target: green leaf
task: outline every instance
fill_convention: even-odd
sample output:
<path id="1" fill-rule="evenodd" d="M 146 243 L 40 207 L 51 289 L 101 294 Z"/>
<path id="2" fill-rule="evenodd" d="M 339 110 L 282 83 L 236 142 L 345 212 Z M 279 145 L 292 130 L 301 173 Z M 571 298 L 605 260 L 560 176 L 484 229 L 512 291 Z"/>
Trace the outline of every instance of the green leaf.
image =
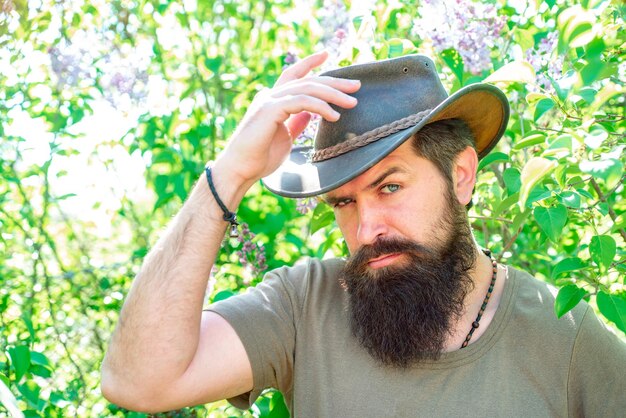
<path id="1" fill-rule="evenodd" d="M 623 293 L 619 295 L 605 293 L 604 291 L 599 291 L 596 300 L 598 308 L 603 315 L 617 326 L 621 331 L 626 332 L 626 294 Z"/>
<path id="2" fill-rule="evenodd" d="M 610 266 L 616 253 L 616 242 L 610 235 L 597 235 L 592 237 L 589 245 L 589 249 L 592 260 L 599 266 L 606 268 Z"/>
<path id="3" fill-rule="evenodd" d="M 0 373 L 0 381 L 0 404 L 7 410 L 11 417 L 16 418 L 23 418 L 24 416 L 19 407 L 17 401 L 15 397 L 5 382 L 6 377 Z"/>
<path id="4" fill-rule="evenodd" d="M 492 152 L 482 159 L 479 163 L 478 167 L 478 171 L 482 170 L 485 167 L 493 163 L 498 162 L 506 162 L 510 160 L 509 156 L 508 155 L 501 152 Z"/>
<path id="5" fill-rule="evenodd" d="M 440 55 L 441 58 L 452 71 L 459 81 L 460 85 L 463 85 L 464 67 L 464 63 L 462 58 L 456 49 L 450 48 L 441 52 Z"/>
<path id="6" fill-rule="evenodd" d="M 537 207 L 533 210 L 533 214 L 542 231 L 546 234 L 551 241 L 557 242 L 567 221 L 567 210 L 565 206 L 560 204 L 558 204 L 553 207 L 547 208 L 541 207 Z"/>
<path id="7" fill-rule="evenodd" d="M 290 414 L 288 409 L 285 403 L 283 395 L 277 391 L 273 393 L 270 403 L 270 411 L 269 418 L 289 418 Z"/>
<path id="8" fill-rule="evenodd" d="M 591 174 L 595 178 L 601 178 L 610 189 L 621 177 L 623 173 L 624 167 L 621 161 L 613 158 L 609 158 L 596 161 L 582 161 L 579 165 L 580 170 L 585 173 Z"/>
<path id="9" fill-rule="evenodd" d="M 552 192 L 548 188 L 543 185 L 534 186 L 528 195 L 526 202 L 526 206 L 530 208 L 533 203 L 543 200 L 552 196 Z"/>
<path id="10" fill-rule="evenodd" d="M 559 195 L 559 200 L 565 205 L 569 207 L 577 209 L 580 208 L 581 200 L 580 195 L 574 192 L 570 191 L 565 191 Z"/>
<path id="11" fill-rule="evenodd" d="M 556 298 L 555 303 L 555 312 L 558 318 L 560 318 L 572 309 L 584 298 L 587 293 L 586 291 L 573 284 L 564 286 L 560 289 Z"/>
<path id="12" fill-rule="evenodd" d="M 586 45 L 592 41 L 594 37 L 593 30 L 593 24 L 594 18 L 593 14 L 586 12 L 583 13 L 579 12 L 567 24 L 563 35 L 570 48 L 577 48 Z"/>
<path id="13" fill-rule="evenodd" d="M 397 38 L 393 38 L 387 41 L 388 47 L 388 57 L 393 58 L 404 55 L 408 53 L 414 52 L 416 49 L 414 44 L 410 40 L 406 39 Z"/>
<path id="14" fill-rule="evenodd" d="M 549 99 L 543 99 L 538 102 L 535 108 L 534 116 L 533 118 L 536 123 L 540 117 L 553 108 L 554 108 L 555 104 L 555 103 L 552 99 L 548 98 Z"/>
<path id="15" fill-rule="evenodd" d="M 31 362 L 30 351 L 28 347 L 24 345 L 20 345 L 9 349 L 8 352 L 11 359 L 11 365 L 14 370 L 15 374 L 15 382 L 19 382 L 24 375 L 27 371 L 30 366 Z"/>
<path id="16" fill-rule="evenodd" d="M 584 142 L 588 147 L 592 149 L 596 149 L 601 146 L 604 141 L 608 139 L 609 135 L 605 128 L 600 125 L 595 124 L 590 130 L 586 136 L 585 134 Z"/>
<path id="17" fill-rule="evenodd" d="M 31 363 L 34 364 L 40 365 L 46 367 L 50 367 L 50 362 L 46 356 L 42 353 L 34 351 L 30 352 L 31 359 Z"/>
<path id="18" fill-rule="evenodd" d="M 521 175 L 518 169 L 510 167 L 503 172 L 503 179 L 507 189 L 508 193 L 511 194 L 517 193 L 520 189 L 521 185 Z"/>
<path id="19" fill-rule="evenodd" d="M 314 210 L 310 225 L 310 234 L 312 235 L 320 229 L 329 225 L 333 223 L 334 217 L 334 212 L 329 205 L 323 204 L 318 204 Z"/>
<path id="20" fill-rule="evenodd" d="M 222 66 L 223 58 L 220 56 L 212 58 L 205 58 L 204 63 L 207 68 L 216 75 L 218 73 L 221 66 Z"/>
<path id="21" fill-rule="evenodd" d="M 566 149 L 571 150 L 572 148 L 572 142 L 573 138 L 572 136 L 568 134 L 563 134 L 565 135 L 561 135 L 549 144 L 548 149 L 552 150 L 561 149 Z"/>
<path id="22" fill-rule="evenodd" d="M 590 87 L 583 87 L 578 93 L 587 103 L 588 104 L 592 104 L 595 99 L 596 93 L 597 95 L 597 90 L 594 89 Z"/>
<path id="23" fill-rule="evenodd" d="M 19 391 L 25 397 L 31 407 L 35 408 L 39 405 L 39 400 L 40 388 L 35 381 L 31 380 L 27 380 L 24 384 L 17 386 Z"/>
<path id="24" fill-rule="evenodd" d="M 606 63 L 599 59 L 594 59 L 589 62 L 580 72 L 581 77 L 584 84 L 588 85 L 592 83 L 598 79 L 602 73 L 606 68 Z"/>
<path id="25" fill-rule="evenodd" d="M 45 378 L 49 378 L 53 375 L 52 374 L 51 370 L 42 366 L 38 365 L 31 365 L 30 370 L 31 373 L 38 376 Z"/>
<path id="26" fill-rule="evenodd" d="M 517 44 L 525 51 L 533 48 L 535 43 L 531 29 L 519 29 L 514 31 L 514 38 Z"/>
<path id="27" fill-rule="evenodd" d="M 403 51 L 403 47 L 401 39 L 395 38 L 393 39 L 392 39 L 387 42 L 388 46 L 388 57 L 391 58 L 397 57 L 402 55 Z"/>
<path id="28" fill-rule="evenodd" d="M 524 207 L 528 198 L 530 192 L 534 186 L 559 165 L 556 161 L 538 157 L 532 157 L 525 165 L 522 170 L 521 177 L 520 199 L 519 200 L 520 207 Z"/>
<path id="29" fill-rule="evenodd" d="M 489 83 L 507 83 L 518 82 L 524 84 L 534 84 L 536 81 L 536 74 L 534 69 L 531 64 L 526 61 L 514 61 L 503 66 L 482 81 Z"/>
<path id="30" fill-rule="evenodd" d="M 504 211 L 510 208 L 517 202 L 519 198 L 518 194 L 514 193 L 501 201 L 495 208 L 492 215 L 493 218 L 497 218 Z"/>
<path id="31" fill-rule="evenodd" d="M 572 258 L 567 258 L 560 261 L 555 265 L 551 273 L 551 279 L 553 280 L 557 278 L 561 274 L 566 272 L 575 271 L 579 270 L 587 266 L 580 258 L 576 257 L 570 257 Z"/>
<path id="32" fill-rule="evenodd" d="M 363 16 L 361 15 L 359 16 L 355 16 L 352 20 L 352 22 L 354 26 L 356 31 L 358 31 L 361 25 L 363 20 Z"/>
<path id="33" fill-rule="evenodd" d="M 529 104 L 533 104 L 541 100 L 542 99 L 546 99 L 551 98 L 547 95 L 542 93 L 536 92 L 532 92 L 527 94 L 525 98 L 526 100 Z"/>
<path id="34" fill-rule="evenodd" d="M 230 290 L 222 290 L 215 295 L 212 300 L 212 303 L 218 302 L 218 301 L 227 299 L 230 297 L 235 295 L 235 293 Z"/>
<path id="35" fill-rule="evenodd" d="M 559 38 L 558 51 L 563 54 L 570 49 L 580 47 L 585 45 L 592 41 L 594 37 L 593 26 L 595 19 L 594 15 L 590 11 L 583 10 L 581 6 L 576 5 L 562 11 L 559 15 L 557 21 L 557 27 L 559 30 Z"/>
<path id="36" fill-rule="evenodd" d="M 513 149 L 519 150 L 531 146 L 544 143 L 545 141 L 545 135 L 539 133 L 537 134 L 533 134 L 523 138 L 518 142 L 513 145 Z"/>

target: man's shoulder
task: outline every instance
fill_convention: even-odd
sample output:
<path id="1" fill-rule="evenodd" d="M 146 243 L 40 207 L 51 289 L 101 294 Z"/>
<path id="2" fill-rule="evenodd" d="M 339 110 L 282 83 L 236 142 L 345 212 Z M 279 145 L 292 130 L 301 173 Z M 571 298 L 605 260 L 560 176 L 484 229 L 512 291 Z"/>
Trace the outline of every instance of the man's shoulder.
<path id="1" fill-rule="evenodd" d="M 275 275 L 287 280 L 298 280 L 315 281 L 330 277 L 337 277 L 345 263 L 345 258 L 336 258 L 322 259 L 310 257 L 306 257 L 301 259 L 293 265 L 280 267 L 269 272 L 268 275 Z"/>
<path id="2" fill-rule="evenodd" d="M 515 312 L 520 317 L 526 317 L 538 324 L 539 323 L 543 324 L 542 328 L 548 328 L 569 333 L 577 331 L 581 324 L 590 306 L 584 300 L 564 315 L 558 318 L 555 312 L 555 302 L 559 291 L 555 286 L 540 280 L 526 271 L 514 268 L 509 266 L 509 279 L 512 280 L 512 285 L 515 289 L 515 293 L 513 302 L 515 306 Z"/>

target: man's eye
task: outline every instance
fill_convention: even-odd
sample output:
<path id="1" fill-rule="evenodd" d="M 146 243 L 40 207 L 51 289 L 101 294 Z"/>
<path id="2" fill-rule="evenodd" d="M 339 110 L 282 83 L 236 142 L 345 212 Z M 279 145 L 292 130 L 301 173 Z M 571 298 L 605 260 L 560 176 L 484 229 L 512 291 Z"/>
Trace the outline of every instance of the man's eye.
<path id="1" fill-rule="evenodd" d="M 396 184 L 389 184 L 382 187 L 381 190 L 384 193 L 388 193 L 388 194 L 397 192 L 400 188 L 400 186 Z"/>
<path id="2" fill-rule="evenodd" d="M 333 206 L 336 208 L 340 208 L 345 206 L 353 201 L 352 199 L 346 199 L 339 201 Z"/>

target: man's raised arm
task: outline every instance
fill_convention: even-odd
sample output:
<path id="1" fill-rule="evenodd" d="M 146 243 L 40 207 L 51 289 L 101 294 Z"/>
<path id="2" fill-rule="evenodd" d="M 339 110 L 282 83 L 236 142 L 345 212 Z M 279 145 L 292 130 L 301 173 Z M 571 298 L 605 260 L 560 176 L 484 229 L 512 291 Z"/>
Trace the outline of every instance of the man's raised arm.
<path id="1" fill-rule="evenodd" d="M 112 402 L 128 409 L 155 412 L 208 402 L 244 393 L 252 389 L 252 370 L 243 345 L 230 325 L 217 314 L 201 311 L 208 279 L 228 223 L 223 220 L 223 213 L 213 197 L 203 173 L 184 205 L 147 257 L 126 299 L 102 366 L 102 389 L 104 396 Z M 354 93 L 360 86 L 358 82 L 327 77 L 304 77 L 326 59 L 327 53 L 318 53 L 302 60 L 286 70 L 273 88 L 257 95 L 228 145 L 215 162 L 212 169 L 212 178 L 218 195 L 229 210 L 234 211 L 249 188 L 259 179 L 272 173 L 288 155 L 294 138 L 304 129 L 310 118 L 309 112 L 318 114 L 330 121 L 338 120 L 339 115 L 328 103 L 351 109 L 357 101 L 346 93 Z"/>

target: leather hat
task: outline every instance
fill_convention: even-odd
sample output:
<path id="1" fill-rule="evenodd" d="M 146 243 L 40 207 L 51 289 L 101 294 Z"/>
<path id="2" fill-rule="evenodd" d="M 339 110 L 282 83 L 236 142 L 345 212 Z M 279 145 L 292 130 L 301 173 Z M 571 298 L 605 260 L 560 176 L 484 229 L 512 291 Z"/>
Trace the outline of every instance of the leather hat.
<path id="1" fill-rule="evenodd" d="M 322 194 L 341 186 L 375 165 L 427 124 L 440 120 L 456 118 L 464 121 L 473 133 L 479 158 L 488 154 L 504 133 L 509 117 L 509 104 L 503 92 L 493 85 L 478 83 L 469 85 L 448 96 L 440 80 L 432 60 L 422 55 L 409 55 L 397 58 L 349 66 L 322 73 L 326 76 L 361 80 L 361 88 L 353 95 L 359 102 L 353 109 L 345 109 L 330 105 L 342 115 L 337 122 L 321 121 L 312 147 L 293 147 L 290 156 L 274 173 L 263 179 L 263 183 L 271 191 L 279 195 L 298 198 Z"/>

